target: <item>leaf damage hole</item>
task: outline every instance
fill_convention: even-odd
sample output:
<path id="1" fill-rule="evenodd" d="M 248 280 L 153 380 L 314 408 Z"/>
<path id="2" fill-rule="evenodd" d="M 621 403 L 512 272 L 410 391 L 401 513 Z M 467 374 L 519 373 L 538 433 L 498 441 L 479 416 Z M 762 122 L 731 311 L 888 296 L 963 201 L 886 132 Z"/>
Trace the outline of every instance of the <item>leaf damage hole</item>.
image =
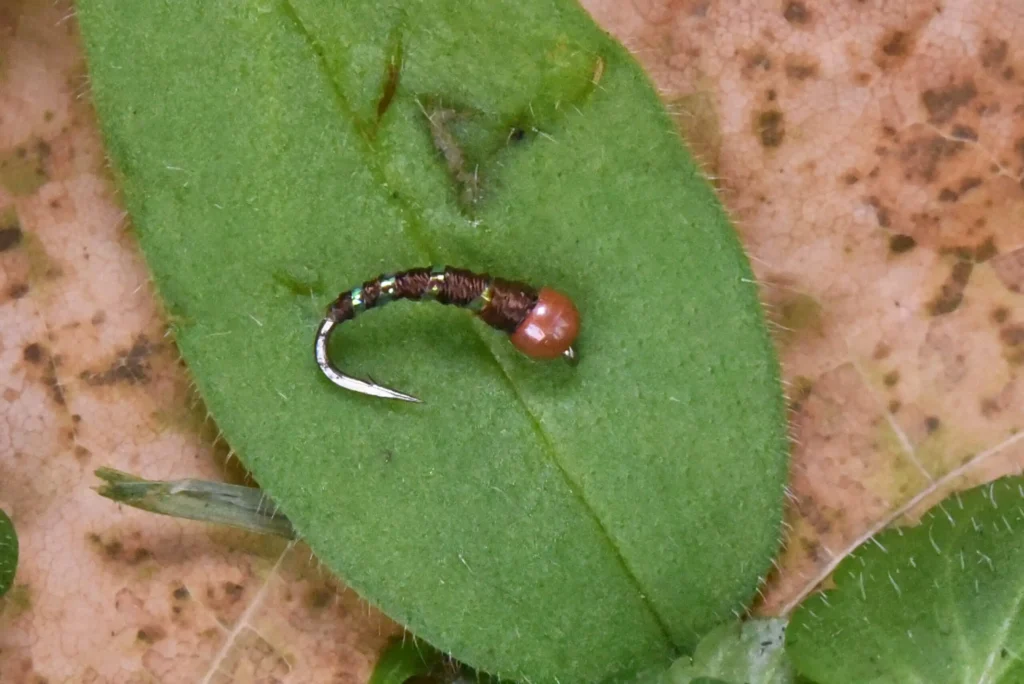
<path id="1" fill-rule="evenodd" d="M 464 126 L 471 121 L 475 112 L 468 109 L 458 109 L 444 106 L 439 100 L 426 98 L 416 100 L 426 119 L 434 147 L 441 154 L 450 177 L 457 189 L 457 199 L 462 210 L 471 212 L 480 198 L 480 184 L 479 163 L 471 161 L 467 152 L 456 136 L 457 129 Z"/>
<path id="2" fill-rule="evenodd" d="M 443 160 L 446 171 L 456 189 L 456 199 L 461 211 L 470 216 L 485 194 L 484 189 L 489 170 L 504 151 L 540 137 L 556 143 L 550 132 L 571 112 L 582 115 L 581 109 L 607 75 L 607 59 L 597 54 L 592 60 L 552 74 L 566 82 L 556 87 L 557 97 L 545 96 L 532 98 L 527 106 L 516 112 L 489 114 L 476 107 L 454 104 L 437 94 L 421 94 L 416 97 L 416 102 L 426 121 L 433 146 Z M 389 88 L 397 87 L 398 73 L 392 77 L 392 64 L 397 64 L 393 69 L 401 70 L 401 47 L 393 56 L 385 82 L 381 103 L 387 99 Z"/>

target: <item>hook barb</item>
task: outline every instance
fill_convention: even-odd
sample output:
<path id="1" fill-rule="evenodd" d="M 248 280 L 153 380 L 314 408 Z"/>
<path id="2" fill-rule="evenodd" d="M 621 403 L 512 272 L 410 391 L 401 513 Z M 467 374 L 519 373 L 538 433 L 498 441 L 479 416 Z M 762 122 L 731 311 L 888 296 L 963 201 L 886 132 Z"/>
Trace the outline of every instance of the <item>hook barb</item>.
<path id="1" fill-rule="evenodd" d="M 345 389 L 366 395 L 417 403 L 423 403 L 419 398 L 373 383 L 361 380 L 348 375 L 340 371 L 331 361 L 328 354 L 328 341 L 337 323 L 329 318 L 324 318 L 317 330 L 315 342 L 315 356 L 317 364 L 324 375 L 334 384 Z"/>

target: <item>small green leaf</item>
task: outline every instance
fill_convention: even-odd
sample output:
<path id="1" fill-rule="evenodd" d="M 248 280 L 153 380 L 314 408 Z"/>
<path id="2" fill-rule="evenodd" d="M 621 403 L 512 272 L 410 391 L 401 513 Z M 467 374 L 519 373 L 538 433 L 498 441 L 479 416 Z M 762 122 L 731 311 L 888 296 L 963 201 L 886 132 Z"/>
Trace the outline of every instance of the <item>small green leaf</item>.
<path id="1" fill-rule="evenodd" d="M 785 410 L 777 367 L 749 264 L 714 192 L 681 144 L 671 120 L 639 66 L 571 0 L 519 0 L 338 2 L 299 0 L 133 2 L 82 0 L 77 5 L 99 117 L 134 226 L 200 392 L 231 446 L 322 561 L 362 595 L 421 637 L 479 670 L 532 681 L 594 681 L 671 659 L 748 602 L 777 547 L 787 464 Z M 375 275 L 429 263 L 446 263 L 562 289 L 575 298 L 583 316 L 579 366 L 529 361 L 468 312 L 433 305 L 397 303 L 344 326 L 334 352 L 347 370 L 420 395 L 425 405 L 399 405 L 338 390 L 320 375 L 311 354 L 314 328 L 332 296 Z"/>
<path id="2" fill-rule="evenodd" d="M 382 653 L 367 684 L 403 684 L 410 678 L 429 675 L 444 664 L 444 656 L 434 648 L 407 635 L 403 635 L 392 640 Z"/>
<path id="3" fill-rule="evenodd" d="M 19 549 L 17 536 L 12 522 L 5 512 L 0 508 L 0 596 L 6 594 L 13 584 L 18 562 Z"/>
<path id="4" fill-rule="evenodd" d="M 791 684 L 793 680 L 792 670 L 784 649 L 785 641 L 786 621 L 781 619 L 753 619 L 747 621 L 729 623 L 716 628 L 701 641 L 693 657 L 680 660 L 671 668 L 672 684 L 694 684 L 704 678 L 715 677 L 731 684 Z"/>
<path id="5" fill-rule="evenodd" d="M 96 489 L 99 494 L 116 502 L 151 512 L 175 517 L 231 526 L 259 533 L 294 538 L 295 532 L 290 522 L 260 489 L 219 482 L 190 479 L 167 481 L 146 480 L 115 469 L 103 467 L 96 470 L 95 475 L 107 482 Z"/>
<path id="6" fill-rule="evenodd" d="M 841 684 L 925 682 L 936 684 L 971 682 L 1024 682 L 1024 477 L 1008 477 L 947 498 L 914 527 L 890 529 L 876 536 L 840 563 L 832 575 L 836 587 L 805 601 L 793 615 L 787 635 L 787 649 L 797 670 L 819 684 Z"/>
<path id="7" fill-rule="evenodd" d="M 721 681 L 725 684 L 792 684 L 794 680 L 792 670 L 784 649 L 786 621 L 779 619 L 752 619 L 744 622 L 736 621 L 719 626 L 702 639 L 693 656 L 680 658 L 669 667 L 653 670 L 631 681 L 637 684 L 696 684 Z"/>

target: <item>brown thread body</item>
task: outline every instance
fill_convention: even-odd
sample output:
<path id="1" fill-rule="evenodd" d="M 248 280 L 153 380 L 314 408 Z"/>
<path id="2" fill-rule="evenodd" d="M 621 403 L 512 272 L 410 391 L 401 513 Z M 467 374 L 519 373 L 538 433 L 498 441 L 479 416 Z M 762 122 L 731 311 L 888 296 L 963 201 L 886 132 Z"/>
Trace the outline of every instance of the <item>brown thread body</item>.
<path id="1" fill-rule="evenodd" d="M 516 330 L 537 302 L 537 290 L 524 283 L 491 277 L 486 274 L 477 274 L 467 270 L 447 266 L 443 268 L 444 280 L 432 280 L 438 274 L 432 267 L 417 268 L 397 273 L 391 276 L 385 274 L 362 284 L 360 294 L 364 309 L 372 309 L 378 305 L 382 291 L 381 282 L 394 277 L 394 289 L 390 301 L 405 299 L 420 301 L 430 293 L 432 282 L 437 283 L 438 289 L 432 298 L 440 303 L 465 308 L 480 302 L 480 298 L 490 289 L 490 297 L 476 313 L 484 322 L 494 328 L 510 334 Z M 353 301 L 353 289 L 340 294 L 328 308 L 327 316 L 338 323 L 350 320 L 358 313 Z"/>

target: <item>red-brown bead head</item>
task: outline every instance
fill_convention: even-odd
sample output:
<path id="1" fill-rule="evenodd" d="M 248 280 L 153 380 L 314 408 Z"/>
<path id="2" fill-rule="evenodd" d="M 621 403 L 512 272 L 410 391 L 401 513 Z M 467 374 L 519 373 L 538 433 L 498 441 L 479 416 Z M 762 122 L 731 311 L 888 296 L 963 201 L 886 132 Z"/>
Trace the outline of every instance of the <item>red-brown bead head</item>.
<path id="1" fill-rule="evenodd" d="M 536 303 L 511 336 L 511 342 L 515 347 L 528 356 L 539 359 L 551 359 L 559 357 L 571 347 L 579 332 L 579 313 L 571 299 L 558 291 L 548 288 L 543 288 L 539 291 Z"/>

